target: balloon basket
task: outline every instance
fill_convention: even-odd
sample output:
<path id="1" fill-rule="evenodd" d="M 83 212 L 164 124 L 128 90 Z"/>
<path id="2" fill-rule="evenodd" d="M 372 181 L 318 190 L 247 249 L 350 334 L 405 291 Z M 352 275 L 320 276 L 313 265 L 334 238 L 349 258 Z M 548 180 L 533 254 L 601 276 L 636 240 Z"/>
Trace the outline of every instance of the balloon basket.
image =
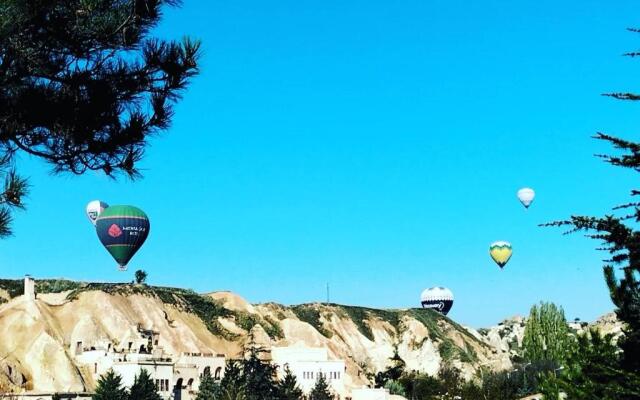
<path id="1" fill-rule="evenodd" d="M 128 267 L 128 266 L 125 265 L 125 266 L 118 265 L 117 269 L 119 270 L 117 271 L 123 272 L 127 271 Z"/>

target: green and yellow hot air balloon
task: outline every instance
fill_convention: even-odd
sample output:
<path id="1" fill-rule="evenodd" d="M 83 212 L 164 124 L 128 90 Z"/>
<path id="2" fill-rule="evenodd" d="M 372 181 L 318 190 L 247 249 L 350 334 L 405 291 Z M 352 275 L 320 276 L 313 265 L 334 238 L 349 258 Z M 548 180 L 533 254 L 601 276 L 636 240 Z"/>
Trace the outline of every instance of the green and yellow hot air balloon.
<path id="1" fill-rule="evenodd" d="M 512 254 L 512 247 L 510 243 L 505 241 L 498 241 L 491 244 L 489 249 L 489 253 L 492 258 L 501 269 L 506 265 L 510 258 Z"/>

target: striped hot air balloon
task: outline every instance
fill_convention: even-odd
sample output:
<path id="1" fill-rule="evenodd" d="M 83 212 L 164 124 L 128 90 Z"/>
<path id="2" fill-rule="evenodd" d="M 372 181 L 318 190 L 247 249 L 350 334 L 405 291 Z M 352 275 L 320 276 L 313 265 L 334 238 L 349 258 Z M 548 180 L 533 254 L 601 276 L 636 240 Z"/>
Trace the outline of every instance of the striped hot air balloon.
<path id="1" fill-rule="evenodd" d="M 512 247 L 510 243 L 505 241 L 498 241 L 491 244 L 489 250 L 490 255 L 500 268 L 503 268 L 509 260 L 512 254 Z"/>
<path id="2" fill-rule="evenodd" d="M 454 299 L 453 294 L 448 288 L 442 287 L 431 287 L 433 288 L 425 289 L 421 294 L 421 304 L 423 308 L 430 308 L 435 310 L 446 316 L 452 307 Z"/>
<path id="3" fill-rule="evenodd" d="M 150 227 L 149 219 L 145 213 L 137 207 L 125 205 L 115 205 L 105 209 L 96 221 L 96 231 L 99 239 L 118 264 L 121 271 L 125 271 L 130 260 L 145 242 L 149 233 Z"/>

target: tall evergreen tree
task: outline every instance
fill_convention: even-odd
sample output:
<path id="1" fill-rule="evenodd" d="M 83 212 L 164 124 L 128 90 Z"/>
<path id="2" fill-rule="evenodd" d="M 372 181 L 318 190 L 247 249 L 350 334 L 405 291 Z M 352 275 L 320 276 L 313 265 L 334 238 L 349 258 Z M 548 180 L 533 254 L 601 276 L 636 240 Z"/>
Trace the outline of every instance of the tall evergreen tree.
<path id="1" fill-rule="evenodd" d="M 278 383 L 278 398 L 281 400 L 300 400 L 303 396 L 303 392 L 298 385 L 297 380 L 295 376 L 288 367 L 284 367 L 284 372 L 285 372 L 283 377 Z"/>
<path id="2" fill-rule="evenodd" d="M 531 308 L 529 316 L 526 323 L 522 345 L 524 349 L 524 358 L 528 361 L 533 363 L 542 362 L 553 362 L 559 365 L 563 362 L 571 347 L 572 340 L 562 307 L 557 307 L 555 304 L 542 302 L 539 306 L 535 305 Z"/>
<path id="3" fill-rule="evenodd" d="M 567 394 L 569 399 L 592 400 L 605 400 L 628 399 L 640 396 L 640 377 L 629 376 L 621 369 L 619 360 L 620 358 L 619 349 L 614 343 L 613 337 L 609 335 L 604 336 L 595 329 L 578 336 L 576 348 L 568 356 L 564 370 L 557 380 L 563 392 Z"/>
<path id="4" fill-rule="evenodd" d="M 129 391 L 129 400 L 162 400 L 161 396 L 157 393 L 155 385 L 150 375 L 145 369 L 141 369 L 140 373 L 134 377 L 134 382 Z"/>
<path id="5" fill-rule="evenodd" d="M 334 398 L 328 383 L 325 378 L 323 373 L 318 372 L 318 377 L 313 388 L 312 389 L 309 395 L 309 400 L 333 400 Z"/>
<path id="6" fill-rule="evenodd" d="M 109 370 L 105 375 L 101 376 L 97 383 L 95 393 L 92 399 L 95 400 L 128 400 L 128 394 L 126 390 L 122 385 L 122 381 L 120 376 L 116 374 L 113 370 Z"/>
<path id="7" fill-rule="evenodd" d="M 196 400 L 219 400 L 221 392 L 220 386 L 214 379 L 210 374 L 209 370 L 205 370 L 201 379 L 199 386 L 197 395 Z"/>
<path id="8" fill-rule="evenodd" d="M 244 379 L 246 397 L 250 400 L 263 400 L 276 399 L 278 395 L 278 387 L 276 379 L 276 367 L 260 357 L 267 352 L 263 347 L 256 345 L 251 335 L 251 339 L 244 351 L 245 355 L 242 361 L 242 372 Z"/>
<path id="9" fill-rule="evenodd" d="M 625 324 L 624 335 L 619 344 L 623 351 L 620 361 L 620 365 L 626 377 L 633 381 L 640 375 L 640 231 L 637 226 L 640 221 L 640 202 L 634 199 L 640 195 L 640 190 L 631 190 L 632 200 L 613 208 L 609 214 L 599 217 L 574 215 L 568 219 L 545 224 L 543 226 L 558 226 L 569 227 L 568 233 L 581 231 L 586 232 L 588 236 L 601 242 L 600 249 L 609 253 L 609 257 L 605 262 L 603 269 L 606 283 L 609 289 L 612 301 L 616 307 L 616 315 Z M 627 140 L 599 132 L 594 138 L 610 143 L 618 152 L 612 155 L 598 155 L 606 162 L 614 166 L 627 168 L 640 173 L 640 142 Z M 606 93 L 605 95 L 619 100 L 632 101 L 640 101 L 640 95 L 627 92 Z M 639 56 L 638 51 L 625 54 L 632 57 Z M 640 33 L 640 29 L 629 29 L 633 32 Z"/>
<path id="10" fill-rule="evenodd" d="M 220 383 L 220 390 L 224 399 L 235 399 L 243 396 L 245 392 L 245 382 L 241 367 L 239 362 L 235 360 L 229 360 L 226 365 L 224 375 Z"/>
<path id="11" fill-rule="evenodd" d="M 199 43 L 189 39 L 180 42 L 166 41 L 149 36 L 150 31 L 159 23 L 164 5 L 178 5 L 178 0 L 5 0 L 0 3 L 0 176 L 5 178 L 4 191 L 0 191 L 0 237 L 10 233 L 11 209 L 22 206 L 22 197 L 26 194 L 27 182 L 13 171 L 14 154 L 21 152 L 40 158 L 51 164 L 55 173 L 68 172 L 78 175 L 90 170 L 104 171 L 108 176 L 123 174 L 132 177 L 140 175 L 136 165 L 143 155 L 149 137 L 167 129 L 172 118 L 172 107 L 197 71 Z"/>

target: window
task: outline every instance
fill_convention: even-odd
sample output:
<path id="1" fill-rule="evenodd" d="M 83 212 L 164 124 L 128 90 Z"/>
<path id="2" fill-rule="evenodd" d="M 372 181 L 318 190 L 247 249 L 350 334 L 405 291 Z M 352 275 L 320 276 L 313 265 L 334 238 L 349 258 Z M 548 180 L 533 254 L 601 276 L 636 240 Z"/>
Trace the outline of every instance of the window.
<path id="1" fill-rule="evenodd" d="M 159 389 L 160 384 L 160 380 L 158 379 L 156 379 L 155 382 L 156 391 L 160 390 Z"/>
<path id="2" fill-rule="evenodd" d="M 98 364 L 96 363 L 94 363 L 94 373 L 97 374 L 97 372 Z"/>
<path id="3" fill-rule="evenodd" d="M 169 380 L 167 379 L 165 379 L 165 387 L 166 391 L 169 391 L 170 390 L 169 385 Z"/>

